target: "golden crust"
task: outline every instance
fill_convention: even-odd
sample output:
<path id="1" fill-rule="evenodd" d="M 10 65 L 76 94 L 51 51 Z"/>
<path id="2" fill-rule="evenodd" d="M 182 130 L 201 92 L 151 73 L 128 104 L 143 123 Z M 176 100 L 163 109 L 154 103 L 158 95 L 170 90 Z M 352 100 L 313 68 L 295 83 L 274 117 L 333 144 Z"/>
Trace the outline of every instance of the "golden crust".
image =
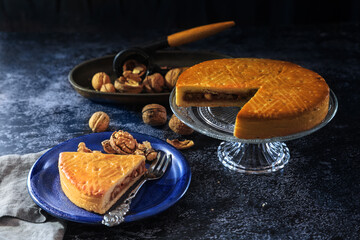
<path id="1" fill-rule="evenodd" d="M 327 113 L 329 97 L 329 88 L 325 81 L 319 74 L 295 64 L 283 61 L 265 59 L 243 58 L 235 59 L 222 59 L 207 61 L 193 66 L 180 75 L 176 87 L 176 104 L 183 107 L 194 106 L 238 106 L 242 107 L 236 118 L 234 135 L 239 138 L 249 139 L 256 138 L 268 138 L 276 136 L 281 136 L 309 129 L 321 122 Z M 185 93 L 208 92 L 213 92 L 229 94 L 241 94 L 252 91 L 257 88 L 255 95 L 248 101 L 191 101 L 184 99 Z"/>
<path id="2" fill-rule="evenodd" d="M 145 165 L 145 157 L 140 155 L 126 155 L 104 154 L 100 152 L 87 153 L 81 152 L 62 152 L 59 156 L 59 160 L 58 165 L 61 185 L 64 193 L 74 204 L 87 210 L 103 214 L 113 205 L 130 186 L 140 178 L 142 174 L 132 178 L 126 189 L 123 188 L 121 192 L 117 194 L 115 198 L 111 196 L 116 186 L 119 186 L 135 169 L 144 169 Z"/>

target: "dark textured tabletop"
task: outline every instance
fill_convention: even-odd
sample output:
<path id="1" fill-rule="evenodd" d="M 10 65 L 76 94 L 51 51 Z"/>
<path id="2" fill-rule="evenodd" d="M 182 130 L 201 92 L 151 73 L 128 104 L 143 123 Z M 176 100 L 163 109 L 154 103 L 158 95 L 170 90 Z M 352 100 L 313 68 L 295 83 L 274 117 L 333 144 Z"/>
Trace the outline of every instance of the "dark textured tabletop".
<path id="1" fill-rule="evenodd" d="M 291 156 L 289 163 L 279 172 L 263 175 L 247 175 L 234 172 L 224 167 L 216 156 L 217 148 L 221 141 L 196 133 L 189 137 L 195 141 L 195 147 L 181 151 L 191 166 L 192 179 L 189 189 L 180 201 L 160 214 L 146 219 L 112 228 L 68 222 L 65 239 L 122 239 L 147 238 L 192 239 L 360 239 L 360 156 L 359 141 L 360 127 L 359 95 L 360 83 L 360 25 L 346 25 L 246 28 L 237 27 L 204 40 L 180 48 L 190 50 L 208 50 L 239 57 L 253 57 L 279 59 L 294 62 L 321 74 L 339 99 L 339 109 L 336 116 L 327 126 L 308 136 L 287 142 Z M 88 120 L 92 113 L 98 111 L 107 112 L 111 117 L 110 130 L 123 130 L 149 134 L 160 139 L 179 137 L 166 126 L 155 128 L 143 124 L 140 111 L 143 106 L 100 104 L 82 97 L 72 88 L 67 78 L 69 71 L 76 65 L 86 60 L 114 53 L 127 46 L 152 40 L 167 33 L 146 30 L 140 35 L 89 33 L 76 34 L 34 33 L 0 33 L 0 155 L 36 152 L 50 148 L 66 140 L 89 133 Z M 168 109 L 169 118 L 172 112 Z"/>

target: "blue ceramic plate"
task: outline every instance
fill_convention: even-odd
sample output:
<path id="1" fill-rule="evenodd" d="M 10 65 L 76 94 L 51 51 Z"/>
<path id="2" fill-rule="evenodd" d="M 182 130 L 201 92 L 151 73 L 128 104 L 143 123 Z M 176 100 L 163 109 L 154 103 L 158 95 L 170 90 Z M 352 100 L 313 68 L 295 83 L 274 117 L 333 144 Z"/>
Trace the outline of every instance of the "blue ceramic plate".
<path id="1" fill-rule="evenodd" d="M 110 138 L 112 132 L 105 132 L 103 133 L 95 133 L 75 138 L 62 143 L 49 150 L 36 161 L 29 173 L 27 184 L 28 190 L 30 195 L 36 204 L 53 216 L 67 220 L 76 222 L 92 224 L 100 224 L 103 216 L 95 213 L 89 212 L 76 206 L 66 197 L 61 188 L 58 170 L 58 156 L 60 152 L 69 151 L 76 151 L 79 142 L 85 142 L 88 147 L 93 150 L 102 150 L 101 141 Z M 157 214 L 165 210 L 177 202 L 186 192 L 191 180 L 191 172 L 187 161 L 179 151 L 167 143 L 159 139 L 147 135 L 136 133 L 131 133 L 138 142 L 149 141 L 155 150 L 161 150 L 172 155 L 172 162 L 165 174 L 161 179 L 146 182 L 132 202 L 130 210 L 125 218 L 125 222 L 129 222 L 134 221 Z"/>

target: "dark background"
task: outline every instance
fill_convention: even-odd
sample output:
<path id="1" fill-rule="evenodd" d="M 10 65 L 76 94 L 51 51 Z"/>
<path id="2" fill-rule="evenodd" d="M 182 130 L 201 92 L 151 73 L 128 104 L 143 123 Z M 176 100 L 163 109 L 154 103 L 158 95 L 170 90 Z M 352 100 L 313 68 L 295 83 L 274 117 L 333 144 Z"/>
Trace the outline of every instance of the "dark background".
<path id="1" fill-rule="evenodd" d="M 178 0 L 174 1 L 162 0 L 32 0 L 0 0 L 0 31 L 35 32 L 39 31 L 54 32 L 103 32 L 120 31 L 129 35 L 138 33 L 143 29 L 152 29 L 166 32 L 178 28 L 187 28 L 210 23 L 229 20 L 234 20 L 238 26 L 306 25 L 313 24 L 359 23 L 360 7 L 360 1 L 356 0 L 333 1 L 325 0 L 315 1 L 279 0 L 268 1 L 264 0 L 243 1 L 213 0 Z"/>
<path id="2" fill-rule="evenodd" d="M 236 57 L 254 57 L 286 60 L 316 71 L 323 76 L 339 100 L 339 110 L 334 119 L 324 128 L 308 136 L 288 142 L 291 158 L 284 170 L 268 175 L 248 175 L 235 173 L 226 168 L 218 161 L 216 153 L 220 141 L 195 132 L 191 138 L 195 143 L 194 148 L 182 152 L 191 166 L 192 178 L 189 189 L 182 199 L 164 212 L 150 218 L 113 228 L 68 222 L 64 239 L 135 239 L 139 238 L 194 239 L 360 239 L 360 147 L 358 142 L 360 117 L 359 111 L 360 47 L 359 1 L 278 1 L 242 1 L 210 1 L 93 0 L 0 0 L 0 155 L 35 152 L 52 147 L 66 140 L 89 133 L 88 120 L 94 111 L 103 111 L 111 114 L 111 131 L 119 129 L 148 134 L 163 140 L 178 137 L 166 125 L 161 128 L 153 128 L 142 123 L 141 106 L 109 105 L 92 102 L 78 95 L 68 82 L 67 77 L 72 68 L 81 62 L 115 53 L 127 46 L 145 40 L 151 40 L 165 34 L 204 24 L 228 20 L 236 21 L 237 26 L 209 38 L 181 47 L 186 50 L 203 50 L 222 53 Z M 169 109 L 168 118 L 173 113 Z"/>

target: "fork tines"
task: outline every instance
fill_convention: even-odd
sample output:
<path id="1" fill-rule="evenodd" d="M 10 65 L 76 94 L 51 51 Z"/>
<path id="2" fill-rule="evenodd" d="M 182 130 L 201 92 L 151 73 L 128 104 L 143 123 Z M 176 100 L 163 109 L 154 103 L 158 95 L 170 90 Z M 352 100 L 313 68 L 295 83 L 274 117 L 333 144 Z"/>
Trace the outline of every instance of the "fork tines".
<path id="1" fill-rule="evenodd" d="M 172 159 L 172 155 L 166 154 L 165 152 L 159 151 L 157 157 L 156 162 L 153 164 L 151 166 L 149 170 L 152 171 L 157 172 L 162 174 L 165 173 L 166 170 L 168 166 Z"/>

